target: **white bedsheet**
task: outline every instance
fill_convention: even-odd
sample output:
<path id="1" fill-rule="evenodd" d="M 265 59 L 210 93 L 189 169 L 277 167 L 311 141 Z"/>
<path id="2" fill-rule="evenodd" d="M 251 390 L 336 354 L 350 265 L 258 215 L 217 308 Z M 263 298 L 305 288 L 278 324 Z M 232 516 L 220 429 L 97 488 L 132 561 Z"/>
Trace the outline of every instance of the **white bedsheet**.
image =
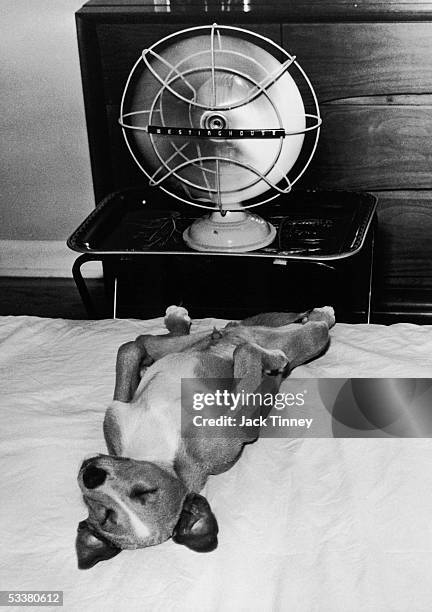
<path id="1" fill-rule="evenodd" d="M 103 415 L 113 389 L 115 357 L 118 345 L 143 332 L 163 332 L 162 320 L 84 322 L 20 317 L 0 317 L 0 455 L 1 501 L 0 590 L 64 590 L 64 611 L 257 611 L 430 612 L 432 604 L 432 441 L 427 439 L 263 439 L 247 448 L 233 470 L 209 480 L 205 492 L 217 517 L 220 529 L 218 550 L 200 555 L 170 541 L 147 550 L 127 551 L 85 572 L 77 569 L 74 546 L 77 523 L 87 516 L 75 478 L 83 458 L 105 451 L 102 430 Z M 432 326 L 397 325 L 389 327 L 336 325 L 330 350 L 319 360 L 297 369 L 295 376 L 318 377 L 401 376 L 432 377 Z M 214 320 L 201 321 L 194 328 L 212 327 Z"/>

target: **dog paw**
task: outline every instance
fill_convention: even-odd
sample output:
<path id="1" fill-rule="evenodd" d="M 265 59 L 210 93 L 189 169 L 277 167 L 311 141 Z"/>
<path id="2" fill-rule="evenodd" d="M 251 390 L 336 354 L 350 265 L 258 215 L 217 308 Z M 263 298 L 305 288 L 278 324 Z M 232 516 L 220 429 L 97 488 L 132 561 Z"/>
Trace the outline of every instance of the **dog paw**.
<path id="1" fill-rule="evenodd" d="M 263 369 L 265 373 L 276 373 L 283 372 L 288 364 L 288 359 L 286 355 L 282 350 L 278 349 L 274 349 L 270 350 L 266 350 L 263 359 Z"/>
<path id="2" fill-rule="evenodd" d="M 334 309 L 330 306 L 323 306 L 325 307 L 316 308 L 311 311 L 308 315 L 303 322 L 314 321 L 325 321 L 329 329 L 335 324 L 335 316 Z"/>
<path id="3" fill-rule="evenodd" d="M 177 335 L 183 335 L 188 334 L 191 326 L 191 320 L 186 309 L 180 306 L 170 305 L 166 310 L 164 321 L 165 326 L 168 330 L 170 332 Z"/>

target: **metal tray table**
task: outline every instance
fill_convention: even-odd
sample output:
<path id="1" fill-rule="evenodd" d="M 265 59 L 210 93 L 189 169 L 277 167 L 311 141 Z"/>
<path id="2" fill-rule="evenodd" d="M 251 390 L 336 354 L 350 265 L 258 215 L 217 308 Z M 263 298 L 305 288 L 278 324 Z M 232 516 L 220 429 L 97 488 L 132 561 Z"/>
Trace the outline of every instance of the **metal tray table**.
<path id="1" fill-rule="evenodd" d="M 117 258 L 122 260 L 150 255 L 172 255 L 269 258 L 278 263 L 284 263 L 288 260 L 305 261 L 331 267 L 340 260 L 351 257 L 361 251 L 375 216 L 377 199 L 373 194 L 341 191 L 296 191 L 286 196 L 278 198 L 275 203 L 259 207 L 258 212 L 275 226 L 277 231 L 275 239 L 268 247 L 247 253 L 201 252 L 190 249 L 182 240 L 182 233 L 195 219 L 203 214 L 202 209 L 180 205 L 160 192 L 142 189 L 128 189 L 113 193 L 104 198 L 68 239 L 67 243 L 70 248 L 81 254 L 74 263 L 73 276 L 88 314 L 93 318 L 95 311 L 81 271 L 81 266 L 89 260 L 112 261 Z M 372 284 L 373 247 L 373 235 L 372 231 L 372 251 L 370 260 L 368 317 L 369 321 Z"/>

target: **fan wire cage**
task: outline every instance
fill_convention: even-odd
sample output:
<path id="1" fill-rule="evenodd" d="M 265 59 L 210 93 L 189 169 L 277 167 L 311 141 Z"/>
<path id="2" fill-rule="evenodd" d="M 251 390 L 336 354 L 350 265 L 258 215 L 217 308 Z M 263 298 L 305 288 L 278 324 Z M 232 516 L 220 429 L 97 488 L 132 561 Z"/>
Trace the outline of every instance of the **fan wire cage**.
<path id="1" fill-rule="evenodd" d="M 282 194 L 287 194 L 303 175 L 312 160 L 318 142 L 321 120 L 316 94 L 309 79 L 295 57 L 268 38 L 238 27 L 213 25 L 185 29 L 165 37 L 143 51 L 130 72 L 122 96 L 119 120 L 127 146 L 135 162 L 147 178 L 150 186 L 157 187 L 184 203 L 221 213 L 222 218 L 230 211 L 240 211 L 267 203 Z M 307 152 L 304 146 L 305 135 L 308 139 Z"/>

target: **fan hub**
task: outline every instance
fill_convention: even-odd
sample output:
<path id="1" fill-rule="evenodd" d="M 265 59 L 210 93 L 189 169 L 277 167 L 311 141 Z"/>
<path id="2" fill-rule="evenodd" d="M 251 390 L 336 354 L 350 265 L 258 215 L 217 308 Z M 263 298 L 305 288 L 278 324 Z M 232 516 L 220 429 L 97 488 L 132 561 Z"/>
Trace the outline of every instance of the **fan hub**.
<path id="1" fill-rule="evenodd" d="M 228 123 L 227 119 L 223 113 L 210 111 L 207 111 L 202 114 L 200 122 L 202 128 L 209 130 L 219 130 L 228 128 Z"/>

